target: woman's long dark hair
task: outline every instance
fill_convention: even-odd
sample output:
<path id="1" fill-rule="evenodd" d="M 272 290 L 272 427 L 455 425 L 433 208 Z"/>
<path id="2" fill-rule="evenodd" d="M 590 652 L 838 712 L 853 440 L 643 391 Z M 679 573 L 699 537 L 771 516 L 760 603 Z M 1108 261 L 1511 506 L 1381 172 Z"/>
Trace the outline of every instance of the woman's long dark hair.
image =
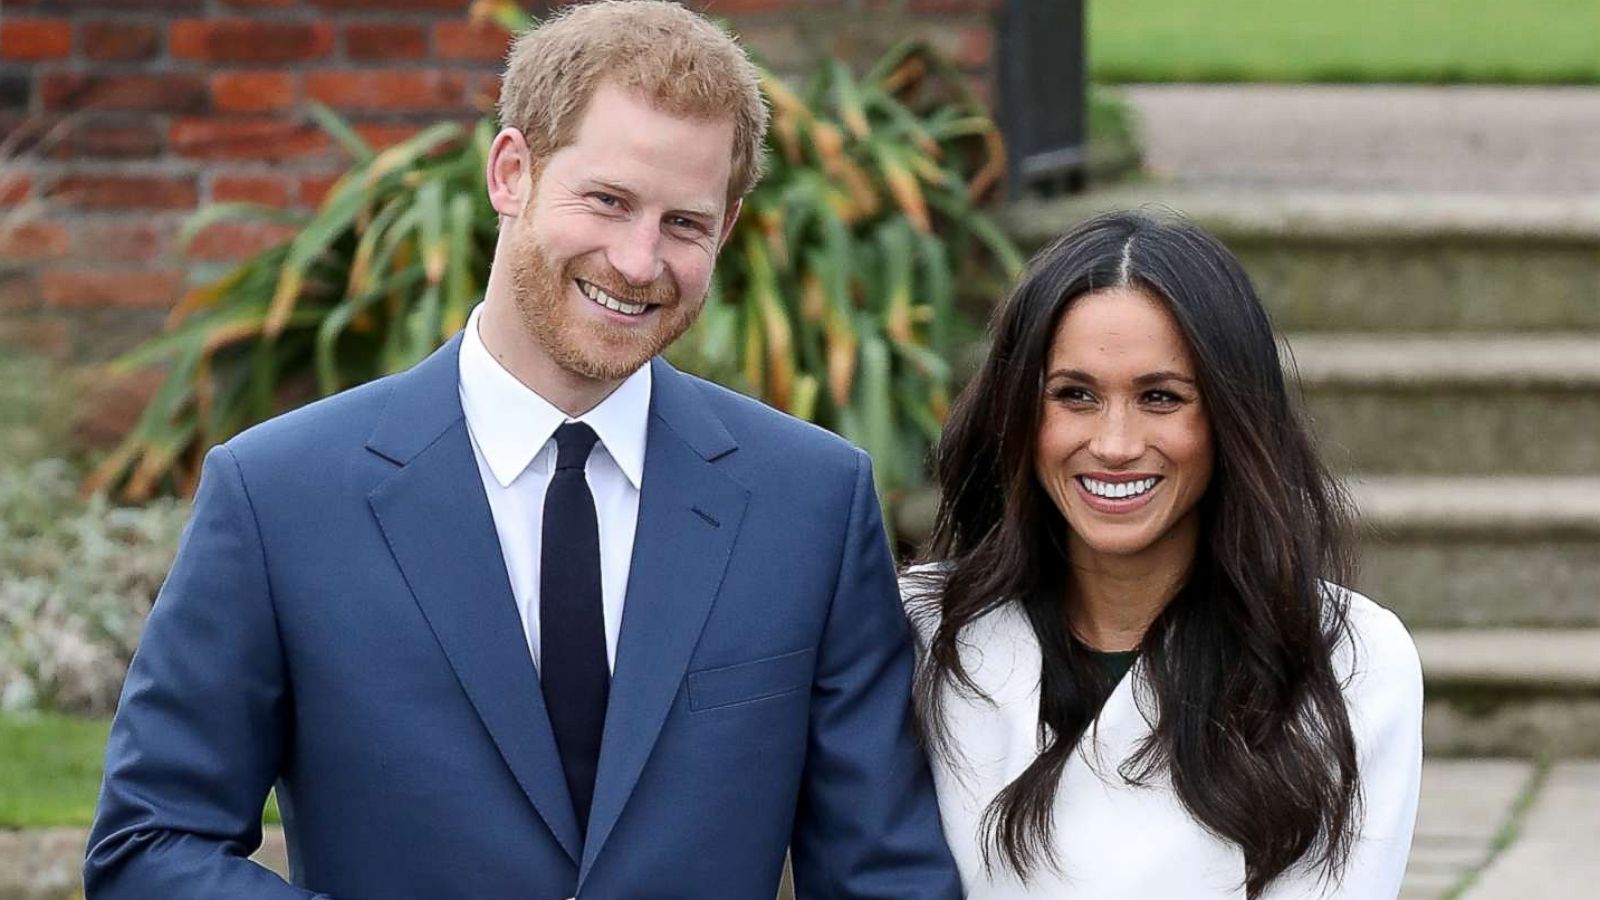
<path id="1" fill-rule="evenodd" d="M 940 564 L 913 586 L 913 613 L 937 617 L 916 691 L 920 722 L 933 751 L 961 763 L 939 714 L 946 689 L 983 694 L 962 666 L 959 637 L 973 621 L 1007 603 L 1020 603 L 1042 648 L 1040 755 L 989 805 L 982 822 L 986 864 L 1004 863 L 1024 879 L 1052 860 L 1052 817 L 1063 769 L 1111 690 L 1070 635 L 1061 601 L 1073 578 L 1063 553 L 1066 523 L 1033 474 L 1048 356 L 1060 317 L 1076 298 L 1112 286 L 1135 287 L 1164 303 L 1190 347 L 1215 449 L 1214 470 L 1200 507 L 1200 537 L 1191 573 L 1141 641 L 1141 706 L 1153 720 L 1152 732 L 1118 771 L 1131 784 L 1167 775 L 1185 808 L 1203 827 L 1243 849 L 1247 897 L 1254 898 L 1293 865 L 1338 879 L 1350 854 L 1361 804 L 1354 739 L 1332 660 L 1336 645 L 1347 638 L 1346 603 L 1324 583 L 1349 583 L 1349 505 L 1315 453 L 1305 424 L 1291 402 L 1269 319 L 1238 261 L 1218 242 L 1192 225 L 1126 212 L 1101 216 L 1076 228 L 1036 256 L 991 325 L 992 349 L 955 404 L 935 458 L 941 497 L 934 530 L 922 559 Z"/>

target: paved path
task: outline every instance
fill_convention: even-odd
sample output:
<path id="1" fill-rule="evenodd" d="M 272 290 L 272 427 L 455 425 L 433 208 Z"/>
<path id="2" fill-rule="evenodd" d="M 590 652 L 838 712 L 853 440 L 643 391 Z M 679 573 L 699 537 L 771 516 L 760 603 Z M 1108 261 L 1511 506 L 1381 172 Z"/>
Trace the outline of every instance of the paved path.
<path id="1" fill-rule="evenodd" d="M 1594 896 L 1584 890 L 1600 882 L 1600 856 L 1592 848 L 1600 832 L 1600 762 L 1558 763 L 1542 778 L 1533 763 L 1517 760 L 1430 760 L 1425 764 L 1417 833 L 1401 899 L 1406 900 L 1439 900 L 1465 884 L 1473 885 L 1461 900 L 1558 900 Z M 0 832 L 0 900 L 65 900 L 78 894 L 78 874 L 85 837 L 78 829 L 57 829 L 40 832 Z M 256 858 L 280 872 L 287 870 L 280 830 L 268 829 L 266 846 Z M 1507 849 L 1497 847 L 1509 834 L 1515 837 Z"/>
<path id="2" fill-rule="evenodd" d="M 1151 85 L 1120 88 L 1139 115 L 1148 169 L 1179 184 L 1259 188 L 1309 188 L 1555 195 L 1600 191 L 1600 89 L 1492 87 L 1225 85 Z"/>

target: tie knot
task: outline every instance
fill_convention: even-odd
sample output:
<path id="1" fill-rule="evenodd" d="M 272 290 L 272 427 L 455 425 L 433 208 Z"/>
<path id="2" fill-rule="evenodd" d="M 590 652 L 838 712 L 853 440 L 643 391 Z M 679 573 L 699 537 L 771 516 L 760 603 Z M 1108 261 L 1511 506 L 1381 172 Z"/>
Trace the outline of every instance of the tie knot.
<path id="1" fill-rule="evenodd" d="M 558 446 L 557 470 L 568 469 L 583 469 L 598 437 L 589 425 L 579 422 L 568 422 L 558 427 L 554 436 Z"/>

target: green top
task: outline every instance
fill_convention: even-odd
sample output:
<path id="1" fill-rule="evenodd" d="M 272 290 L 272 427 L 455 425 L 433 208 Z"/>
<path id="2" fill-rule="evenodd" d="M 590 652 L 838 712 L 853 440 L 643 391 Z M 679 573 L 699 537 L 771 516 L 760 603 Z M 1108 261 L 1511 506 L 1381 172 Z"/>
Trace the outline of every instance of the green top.
<path id="1" fill-rule="evenodd" d="M 1088 649 L 1089 656 L 1102 670 L 1106 674 L 1111 685 L 1119 684 L 1129 670 L 1138 656 L 1138 650 L 1118 651 L 1103 651 Z"/>

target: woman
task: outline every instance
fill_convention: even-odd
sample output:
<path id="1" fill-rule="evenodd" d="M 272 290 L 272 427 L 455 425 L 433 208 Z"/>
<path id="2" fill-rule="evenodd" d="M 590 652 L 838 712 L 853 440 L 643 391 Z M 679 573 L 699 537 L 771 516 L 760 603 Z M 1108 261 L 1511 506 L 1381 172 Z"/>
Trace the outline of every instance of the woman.
<path id="1" fill-rule="evenodd" d="M 1240 265 L 1220 244 L 1194 227 L 1123 212 L 1087 222 L 1041 253 L 996 316 L 991 353 L 955 405 L 936 458 L 942 495 L 929 551 L 902 583 L 920 646 L 917 704 L 934 767 L 946 834 L 974 899 L 1393 898 L 1398 892 L 1413 828 L 1420 773 L 1421 675 L 1413 643 L 1394 615 L 1339 585 L 1349 572 L 1347 509 L 1290 401 L 1269 321 Z"/>

